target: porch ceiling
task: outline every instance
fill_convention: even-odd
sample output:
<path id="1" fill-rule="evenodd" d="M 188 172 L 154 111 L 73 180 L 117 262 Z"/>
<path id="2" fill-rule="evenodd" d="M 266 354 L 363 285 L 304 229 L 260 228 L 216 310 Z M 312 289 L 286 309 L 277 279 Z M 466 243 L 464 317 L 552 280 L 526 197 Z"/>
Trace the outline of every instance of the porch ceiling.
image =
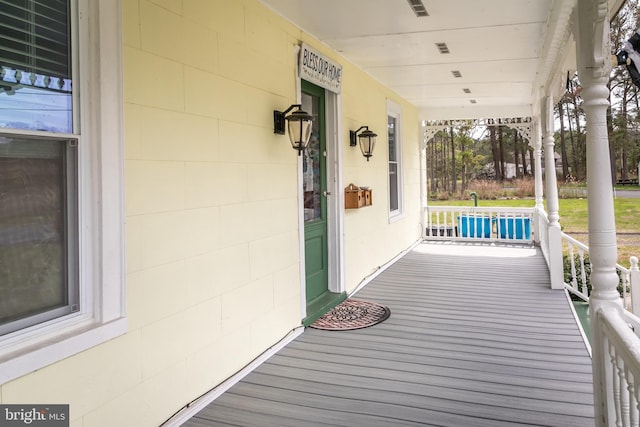
<path id="1" fill-rule="evenodd" d="M 574 61 L 565 51 L 572 51 L 569 33 L 571 12 L 577 0 L 422 0 L 429 16 L 417 17 L 407 0 L 260 0 L 265 4 L 335 50 L 419 108 L 423 119 L 506 117 L 534 116 L 538 96 L 561 85 L 560 77 L 566 68 L 575 68 Z M 446 43 L 450 53 L 441 53 L 435 43 Z M 615 10 L 623 0 L 609 0 L 611 10 Z M 462 77 L 455 77 L 452 71 L 459 71 Z"/>

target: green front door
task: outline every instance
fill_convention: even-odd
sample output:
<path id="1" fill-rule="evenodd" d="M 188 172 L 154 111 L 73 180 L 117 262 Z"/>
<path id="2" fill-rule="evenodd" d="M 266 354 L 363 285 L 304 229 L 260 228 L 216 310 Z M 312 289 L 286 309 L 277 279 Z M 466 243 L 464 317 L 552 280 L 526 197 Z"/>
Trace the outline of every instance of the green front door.
<path id="1" fill-rule="evenodd" d="M 328 285 L 329 270 L 328 255 L 327 210 L 326 145 L 325 93 L 324 89 L 302 80 L 302 109 L 314 116 L 312 136 L 307 149 L 303 154 L 303 185 L 305 232 L 305 261 L 307 317 L 303 320 L 303 324 L 309 324 L 344 299 L 344 295 L 329 292 Z"/>

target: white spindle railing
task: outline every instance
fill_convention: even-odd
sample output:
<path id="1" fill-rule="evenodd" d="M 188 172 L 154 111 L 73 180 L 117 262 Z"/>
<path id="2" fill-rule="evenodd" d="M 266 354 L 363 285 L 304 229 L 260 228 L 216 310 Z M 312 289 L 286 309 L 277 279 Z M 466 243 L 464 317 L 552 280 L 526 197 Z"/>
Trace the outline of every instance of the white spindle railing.
<path id="1" fill-rule="evenodd" d="M 604 380 L 603 389 L 609 424 L 623 427 L 640 425 L 640 340 L 634 331 L 634 327 L 640 319 L 631 314 L 621 312 L 613 308 L 601 310 L 597 313 L 601 327 L 602 335 L 601 346 L 604 356 L 603 365 Z M 629 318 L 635 318 L 630 323 Z"/>
<path id="2" fill-rule="evenodd" d="M 425 209 L 425 239 L 432 240 L 468 240 L 491 241 L 528 242 L 533 241 L 533 234 L 534 208 L 518 208 L 451 206 L 430 206 Z"/>
<path id="3" fill-rule="evenodd" d="M 549 231 L 549 222 L 548 217 L 545 211 L 541 209 L 536 209 L 536 217 L 537 225 L 536 230 L 538 230 L 539 235 L 535 237 L 538 244 L 539 244 L 543 255 L 547 264 L 550 265 Z"/>
<path id="4" fill-rule="evenodd" d="M 634 314 L 640 313 L 640 274 L 637 257 L 631 257 L 631 266 L 629 270 L 616 263 L 616 268 L 619 278 L 620 305 L 606 304 L 602 309 L 596 309 L 598 327 L 591 326 L 592 342 L 601 349 L 603 357 L 594 360 L 594 374 L 598 371 L 602 377 L 593 379 L 599 395 L 604 397 L 606 425 L 619 427 L 640 426 L 640 317 Z M 573 294 L 588 302 L 591 290 L 590 277 L 589 247 L 562 232 L 565 278 L 564 287 Z"/>
<path id="5" fill-rule="evenodd" d="M 633 255 L 630 259 L 631 267 L 629 277 L 629 283 L 631 290 L 631 311 L 637 315 L 640 315 L 640 289 L 637 289 L 640 287 L 640 270 L 638 264 L 638 258 Z M 640 333 L 640 326 L 638 330 Z M 634 292 L 635 287 L 637 290 Z"/>
<path id="6" fill-rule="evenodd" d="M 590 287 L 590 277 L 591 270 L 590 263 L 588 258 L 589 250 L 588 246 L 567 235 L 562 232 L 563 249 L 563 253 L 565 257 L 565 287 L 573 294 L 585 301 L 589 301 Z M 619 288 L 620 295 L 622 302 L 624 308 L 637 314 L 640 313 L 640 288 L 634 292 L 634 288 L 640 287 L 640 273 L 638 270 L 638 259 L 632 256 L 630 260 L 631 266 L 630 270 L 617 263 L 616 268 L 620 279 Z M 636 301 L 635 308 L 633 302 Z"/>

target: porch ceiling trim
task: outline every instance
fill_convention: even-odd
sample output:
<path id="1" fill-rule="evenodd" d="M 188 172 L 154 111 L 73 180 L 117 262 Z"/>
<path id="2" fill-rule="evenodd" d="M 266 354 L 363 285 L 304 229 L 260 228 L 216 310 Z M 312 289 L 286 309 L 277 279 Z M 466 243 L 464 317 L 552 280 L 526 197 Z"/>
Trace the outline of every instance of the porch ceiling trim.
<path id="1" fill-rule="evenodd" d="M 486 127 L 493 126 L 505 126 L 515 130 L 525 139 L 531 144 L 533 133 L 533 121 L 532 117 L 511 117 L 509 118 L 496 118 L 474 119 L 452 119 L 430 120 L 423 122 L 424 135 L 423 142 L 423 148 L 435 136 L 437 132 L 452 127 L 471 127 L 482 126 Z"/>

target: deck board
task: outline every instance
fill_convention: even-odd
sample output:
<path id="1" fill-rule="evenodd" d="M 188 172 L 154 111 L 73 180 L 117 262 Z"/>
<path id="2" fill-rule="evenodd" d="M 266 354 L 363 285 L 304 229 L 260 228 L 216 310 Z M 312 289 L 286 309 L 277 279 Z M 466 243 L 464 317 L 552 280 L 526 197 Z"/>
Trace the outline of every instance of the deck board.
<path id="1" fill-rule="evenodd" d="M 383 426 L 400 425 L 467 426 L 593 426 L 591 361 L 563 291 L 550 290 L 547 266 L 537 248 L 522 246 L 504 247 L 434 243 L 425 243 L 410 251 L 354 296 L 387 305 L 391 311 L 390 319 L 374 327 L 353 331 L 325 331 L 309 329 L 186 423 L 190 427 L 217 426 Z"/>

